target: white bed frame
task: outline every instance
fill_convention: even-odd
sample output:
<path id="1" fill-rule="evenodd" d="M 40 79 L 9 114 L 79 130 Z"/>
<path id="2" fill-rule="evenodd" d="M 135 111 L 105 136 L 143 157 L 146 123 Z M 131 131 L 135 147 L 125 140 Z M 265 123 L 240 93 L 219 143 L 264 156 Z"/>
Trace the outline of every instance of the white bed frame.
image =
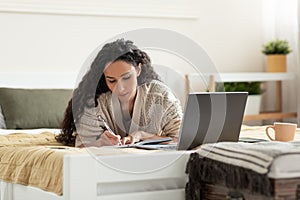
<path id="1" fill-rule="evenodd" d="M 99 157 L 101 161 L 89 154 L 79 154 L 65 155 L 64 161 L 63 195 L 59 196 L 53 193 L 44 191 L 37 188 L 15 184 L 9 184 L 9 193 L 6 194 L 5 200 L 22 200 L 26 199 L 39 200 L 43 199 L 52 200 L 80 200 L 84 199 L 93 200 L 120 200 L 118 199 L 128 200 L 137 199 L 142 200 L 165 199 L 180 200 L 185 199 L 185 185 L 187 181 L 187 174 L 185 174 L 186 164 L 189 156 L 189 152 L 172 151 L 174 152 L 161 152 L 145 154 L 129 154 L 106 156 Z M 110 166 L 123 162 L 123 166 L 132 167 L 138 165 L 147 171 L 139 173 L 131 172 L 125 172 Z"/>
<path id="2" fill-rule="evenodd" d="M 186 165 L 190 152 L 171 151 L 167 152 L 159 152 L 143 154 L 131 154 L 111 155 L 95 157 L 89 154 L 69 154 L 64 157 L 63 182 L 63 195 L 59 196 L 53 193 L 42 190 L 38 188 L 16 184 L 1 182 L 0 195 L 0 200 L 22 200 L 26 199 L 37 200 L 45 199 L 50 200 L 80 200 L 84 199 L 93 200 L 129 200 L 137 199 L 141 200 L 146 199 L 167 199 L 178 200 L 185 199 L 185 185 L 187 181 L 187 176 L 185 172 Z M 74 88 L 77 76 L 77 73 L 48 73 L 7 73 L 0 73 L 0 87 L 27 88 Z M 135 169 L 137 166 L 139 170 L 149 171 L 146 173 L 128 172 L 119 170 L 110 166 L 118 166 L 123 169 Z"/>

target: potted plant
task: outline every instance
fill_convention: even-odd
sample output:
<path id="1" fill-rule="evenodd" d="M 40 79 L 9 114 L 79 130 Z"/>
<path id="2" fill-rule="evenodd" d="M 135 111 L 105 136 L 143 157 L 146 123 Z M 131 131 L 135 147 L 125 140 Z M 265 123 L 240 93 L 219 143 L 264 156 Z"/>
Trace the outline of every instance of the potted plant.
<path id="1" fill-rule="evenodd" d="M 263 91 L 261 88 L 261 82 L 226 82 L 224 83 L 220 83 L 216 84 L 216 91 L 237 92 L 245 91 L 248 92 L 248 97 L 246 106 L 245 111 L 245 115 L 252 115 L 259 114 L 260 110 L 261 100 L 261 93 L 262 95 Z"/>
<path id="2" fill-rule="evenodd" d="M 262 51 L 266 56 L 267 54 L 267 72 L 286 72 L 286 55 L 288 54 L 292 51 L 289 46 L 287 41 L 286 40 L 282 40 L 276 39 L 277 40 L 270 41 L 265 44 Z"/>

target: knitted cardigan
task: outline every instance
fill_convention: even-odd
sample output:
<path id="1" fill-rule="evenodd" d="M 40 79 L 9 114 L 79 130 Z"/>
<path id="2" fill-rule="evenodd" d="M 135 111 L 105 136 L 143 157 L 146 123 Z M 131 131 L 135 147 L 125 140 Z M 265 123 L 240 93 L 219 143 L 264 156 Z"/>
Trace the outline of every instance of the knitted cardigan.
<path id="1" fill-rule="evenodd" d="M 150 83 L 141 85 L 137 87 L 137 94 L 134 105 L 131 124 L 129 130 L 129 134 L 139 130 L 158 135 L 178 137 L 178 135 L 182 118 L 182 109 L 179 101 L 168 87 L 159 81 L 151 81 Z M 122 113 L 120 104 L 117 98 L 111 92 L 107 92 L 100 95 L 98 99 L 98 107 L 85 108 L 84 112 L 80 119 L 76 124 L 77 133 L 76 133 L 76 142 L 75 146 L 79 146 L 82 144 L 86 144 L 94 141 L 103 133 L 104 129 L 103 123 L 97 119 L 97 115 L 101 115 L 106 121 L 109 127 L 116 133 L 124 137 L 126 133 L 122 118 Z"/>

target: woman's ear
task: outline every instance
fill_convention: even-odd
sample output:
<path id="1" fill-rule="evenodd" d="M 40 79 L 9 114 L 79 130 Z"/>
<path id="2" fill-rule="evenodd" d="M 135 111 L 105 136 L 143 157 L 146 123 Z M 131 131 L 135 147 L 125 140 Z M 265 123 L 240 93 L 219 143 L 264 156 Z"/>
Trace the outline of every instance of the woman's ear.
<path id="1" fill-rule="evenodd" d="M 137 75 L 138 77 L 141 73 L 142 69 L 142 65 L 143 64 L 139 63 L 137 69 Z"/>

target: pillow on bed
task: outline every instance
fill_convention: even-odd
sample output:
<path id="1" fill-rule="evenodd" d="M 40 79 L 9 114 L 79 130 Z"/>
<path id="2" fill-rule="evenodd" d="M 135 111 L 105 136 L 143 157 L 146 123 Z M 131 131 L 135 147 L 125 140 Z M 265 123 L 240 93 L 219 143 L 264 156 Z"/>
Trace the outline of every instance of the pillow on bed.
<path id="1" fill-rule="evenodd" d="M 6 129 L 6 126 L 4 118 L 1 107 L 0 105 L 0 129 Z"/>
<path id="2" fill-rule="evenodd" d="M 0 103 L 5 120 L 7 129 L 20 129 L 43 128 L 59 128 L 64 116 L 64 112 L 67 106 L 68 102 L 72 95 L 72 90 L 64 89 L 22 89 L 4 88 L 0 88 Z"/>

